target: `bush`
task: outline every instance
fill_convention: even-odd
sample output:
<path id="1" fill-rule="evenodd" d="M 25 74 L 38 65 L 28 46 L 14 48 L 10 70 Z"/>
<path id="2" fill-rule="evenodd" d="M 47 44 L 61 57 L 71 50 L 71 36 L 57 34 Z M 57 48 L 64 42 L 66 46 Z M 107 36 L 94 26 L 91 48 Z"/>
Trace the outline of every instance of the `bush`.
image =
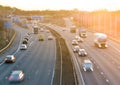
<path id="1" fill-rule="evenodd" d="M 0 30 L 4 30 L 4 21 L 0 20 Z"/>

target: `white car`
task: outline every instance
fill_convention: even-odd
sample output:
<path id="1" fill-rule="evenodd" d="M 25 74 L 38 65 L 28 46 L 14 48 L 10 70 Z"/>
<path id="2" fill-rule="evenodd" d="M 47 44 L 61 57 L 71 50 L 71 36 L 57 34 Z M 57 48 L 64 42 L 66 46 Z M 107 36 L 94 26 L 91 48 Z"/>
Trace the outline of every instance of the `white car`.
<path id="1" fill-rule="evenodd" d="M 76 40 L 72 40 L 72 45 L 78 45 L 78 41 Z"/>
<path id="2" fill-rule="evenodd" d="M 53 36 L 49 35 L 51 36 L 48 36 L 48 40 L 53 40 Z"/>
<path id="3" fill-rule="evenodd" d="M 93 71 L 93 65 L 91 61 L 87 59 L 85 61 L 84 59 L 83 66 L 83 70 L 86 71 Z"/>
<path id="4" fill-rule="evenodd" d="M 51 30 L 46 30 L 47 33 L 51 32 L 49 31 Z"/>
<path id="5" fill-rule="evenodd" d="M 22 44 L 20 47 L 21 50 L 26 50 L 27 49 L 27 45 L 26 44 Z"/>
<path id="6" fill-rule="evenodd" d="M 80 48 L 79 46 L 75 46 L 74 45 L 73 52 L 78 52 Z"/>
<path id="7" fill-rule="evenodd" d="M 78 35 L 76 35 L 75 38 L 78 42 L 83 42 L 83 39 Z"/>
<path id="8" fill-rule="evenodd" d="M 78 54 L 80 56 L 86 56 L 87 54 L 88 53 L 84 50 L 86 49 L 79 49 Z"/>

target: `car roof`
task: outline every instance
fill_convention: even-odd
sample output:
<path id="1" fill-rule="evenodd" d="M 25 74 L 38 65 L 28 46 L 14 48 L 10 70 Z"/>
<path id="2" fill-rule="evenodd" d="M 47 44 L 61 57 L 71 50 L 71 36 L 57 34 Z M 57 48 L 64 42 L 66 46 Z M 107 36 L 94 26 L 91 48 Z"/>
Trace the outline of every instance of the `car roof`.
<path id="1" fill-rule="evenodd" d="M 71 41 L 78 41 L 74 39 L 74 40 Z"/>
<path id="2" fill-rule="evenodd" d="M 84 60 L 84 63 L 93 63 L 89 60 Z"/>
<path id="3" fill-rule="evenodd" d="M 8 55 L 5 57 L 9 57 L 7 58 L 14 56 L 12 55 Z"/>
<path id="4" fill-rule="evenodd" d="M 80 51 L 85 51 L 85 49 L 80 49 Z"/>
<path id="5" fill-rule="evenodd" d="M 16 70 L 11 72 L 13 73 L 11 74 L 19 74 L 23 71 L 21 70 Z"/>
<path id="6" fill-rule="evenodd" d="M 21 46 L 26 46 L 26 44 L 22 44 Z"/>
<path id="7" fill-rule="evenodd" d="M 79 48 L 78 44 L 77 46 L 73 46 L 76 48 Z"/>

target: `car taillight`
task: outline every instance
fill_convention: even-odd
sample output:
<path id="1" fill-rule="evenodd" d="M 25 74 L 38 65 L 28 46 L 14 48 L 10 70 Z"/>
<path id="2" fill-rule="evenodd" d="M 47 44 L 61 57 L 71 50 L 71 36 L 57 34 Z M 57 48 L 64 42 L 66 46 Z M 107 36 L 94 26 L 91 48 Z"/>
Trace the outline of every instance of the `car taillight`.
<path id="1" fill-rule="evenodd" d="M 10 75 L 9 80 L 12 80 L 13 78 L 13 76 L 11 76 Z"/>
<path id="2" fill-rule="evenodd" d="M 17 80 L 20 80 L 20 78 L 19 76 Z"/>

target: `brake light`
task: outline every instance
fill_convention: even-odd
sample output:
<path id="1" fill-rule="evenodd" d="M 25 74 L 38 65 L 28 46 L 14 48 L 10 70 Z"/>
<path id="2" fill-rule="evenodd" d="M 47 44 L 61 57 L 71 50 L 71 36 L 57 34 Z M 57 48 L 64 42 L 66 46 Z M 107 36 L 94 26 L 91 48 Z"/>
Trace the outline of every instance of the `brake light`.
<path id="1" fill-rule="evenodd" d="M 19 76 L 17 80 L 20 80 L 20 78 Z"/>
<path id="2" fill-rule="evenodd" d="M 13 78 L 13 76 L 11 76 L 10 75 L 9 80 L 12 80 Z"/>

